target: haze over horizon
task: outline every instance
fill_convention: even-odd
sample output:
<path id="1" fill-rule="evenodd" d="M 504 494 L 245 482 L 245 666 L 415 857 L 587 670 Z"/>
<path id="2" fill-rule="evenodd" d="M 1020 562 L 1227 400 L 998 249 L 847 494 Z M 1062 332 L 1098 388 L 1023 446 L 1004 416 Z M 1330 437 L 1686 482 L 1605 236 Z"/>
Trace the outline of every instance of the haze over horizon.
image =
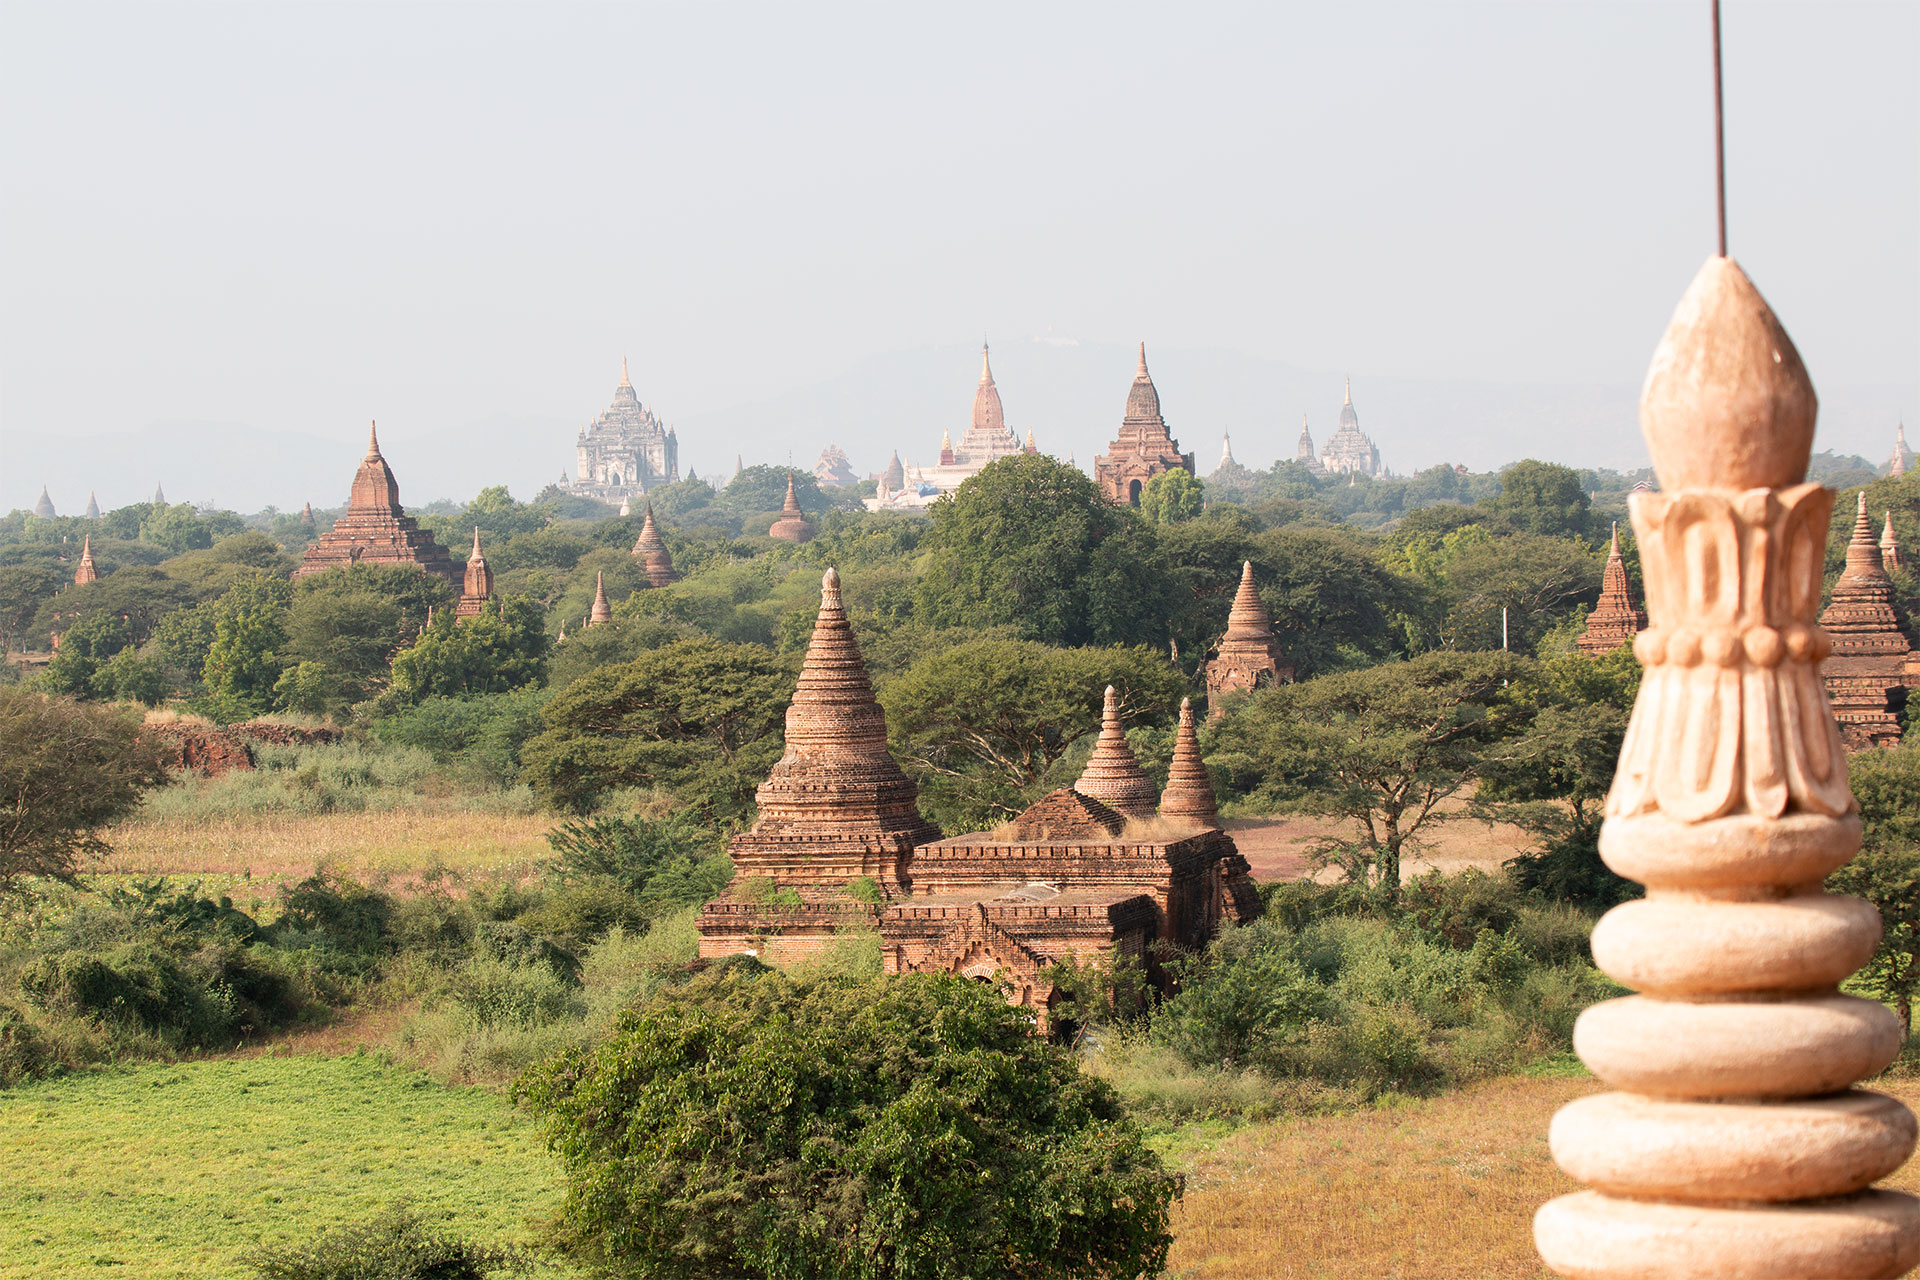
<path id="1" fill-rule="evenodd" d="M 173 496 L 243 509 L 340 501 L 373 417 L 411 504 L 505 482 L 523 499 L 571 463 L 573 433 L 607 404 L 624 353 L 642 398 L 680 428 L 682 467 L 726 473 L 735 458 L 806 465 L 832 440 L 867 474 L 892 450 L 929 461 L 942 428 L 964 425 L 984 330 L 1013 426 L 1086 466 L 1111 436 L 1143 336 L 1172 428 L 1206 473 L 1226 428 L 1250 465 L 1291 455 L 1303 412 L 1323 444 L 1350 372 L 1362 423 L 1397 472 L 1453 461 L 1482 469 L 1531 454 L 1579 465 L 1639 466 L 1636 389 L 1673 304 L 1712 247 L 1712 146 L 1706 4 L 1390 4 L 1179 7 L 978 5 L 965 12 L 823 6 L 34 5 L 0 14 L 0 473 L 0 509 L 30 506 L 44 479 L 63 513 L 142 500 L 162 481 Z M 1819 447 L 1883 458 L 1897 420 L 1920 410 L 1920 11 L 1904 5 L 1731 3 L 1725 9 L 1730 245 L 1795 337 L 1823 399 Z"/>

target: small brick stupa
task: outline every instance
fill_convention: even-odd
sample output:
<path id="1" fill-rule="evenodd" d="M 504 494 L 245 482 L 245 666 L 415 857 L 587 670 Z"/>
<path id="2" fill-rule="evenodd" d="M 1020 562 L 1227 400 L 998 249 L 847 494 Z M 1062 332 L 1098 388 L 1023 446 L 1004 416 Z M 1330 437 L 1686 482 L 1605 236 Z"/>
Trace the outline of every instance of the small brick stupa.
<path id="1" fill-rule="evenodd" d="M 74 585 L 82 585 L 99 580 L 100 576 L 90 550 L 90 534 L 83 538 L 82 554 L 73 576 Z"/>
<path id="2" fill-rule="evenodd" d="M 790 471 L 784 502 L 780 516 L 769 529 L 769 537 L 797 543 L 808 542 L 814 535 L 814 528 L 806 518 L 798 502 L 795 487 L 794 475 Z"/>
<path id="3" fill-rule="evenodd" d="M 1902 699 L 1909 684 L 1910 647 L 1894 605 L 1895 589 L 1886 571 L 1862 492 L 1859 496 L 1853 534 L 1847 549 L 1845 569 L 1834 586 L 1829 606 L 1820 616 L 1819 623 L 1832 645 L 1820 669 L 1844 742 L 1852 748 L 1896 745 L 1901 735 L 1893 703 Z"/>
<path id="4" fill-rule="evenodd" d="M 40 518 L 49 519 L 56 518 L 57 513 L 47 488 L 43 483 L 42 491 L 34 507 L 34 515 Z"/>
<path id="5" fill-rule="evenodd" d="M 1883 566 L 1889 573 L 1899 571 L 1902 567 L 1900 552 L 1890 510 L 1885 513 L 1885 521 L 1880 539 L 1880 544 Z"/>
<path id="6" fill-rule="evenodd" d="M 403 511 L 396 479 L 380 451 L 375 428 L 370 426 L 369 447 L 353 481 L 347 509 L 315 544 L 307 548 L 294 578 L 358 564 L 407 564 L 442 577 L 457 586 L 461 580 L 448 552 Z"/>
<path id="7" fill-rule="evenodd" d="M 728 842 L 737 875 L 728 892 L 706 906 L 700 919 L 701 955 L 713 956 L 772 947 L 789 955 L 819 949 L 837 928 L 863 919 L 872 928 L 872 906 L 848 895 L 845 888 L 866 877 L 885 897 L 902 894 L 915 847 L 940 838 L 940 831 L 919 814 L 917 787 L 887 752 L 886 724 L 845 612 L 837 571 L 828 568 L 823 578 L 821 604 L 785 726 L 785 753 L 755 794 L 759 813 L 753 828 Z M 770 905 L 752 900 L 746 889 L 750 881 L 797 890 L 802 904 Z"/>
<path id="8" fill-rule="evenodd" d="M 678 580 L 680 576 L 673 568 L 670 553 L 657 527 L 651 504 L 648 503 L 640 533 L 632 549 L 632 556 L 643 568 L 650 588 L 663 588 Z"/>
<path id="9" fill-rule="evenodd" d="M 1582 653 L 1592 657 L 1600 657 L 1630 643 L 1647 624 L 1646 616 L 1633 601 L 1618 538 L 1618 529 L 1615 523 L 1603 576 L 1603 588 L 1595 608 L 1589 616 L 1585 629 L 1575 642 Z"/>
<path id="10" fill-rule="evenodd" d="M 596 589 L 594 598 L 586 624 L 589 628 L 611 622 L 611 614 L 610 605 L 604 589 L 604 571 L 596 571 Z"/>
<path id="11" fill-rule="evenodd" d="M 1291 682 L 1295 672 L 1293 665 L 1283 662 L 1268 612 L 1259 598 L 1250 561 L 1243 563 L 1243 570 L 1225 633 L 1206 667 L 1206 676 L 1210 719 L 1223 713 L 1222 695 L 1246 692 L 1268 684 Z"/>
<path id="12" fill-rule="evenodd" d="M 1072 788 L 1081 795 L 1096 800 L 1127 818 L 1147 818 L 1155 813 L 1157 798 L 1153 782 L 1140 766 L 1126 739 L 1120 717 L 1116 689 L 1111 684 L 1105 688 L 1102 727 L 1094 749 L 1082 773 Z"/>
<path id="13" fill-rule="evenodd" d="M 1217 800 L 1200 754 L 1194 715 L 1190 700 L 1183 698 L 1180 709 L 1179 723 L 1165 791 L 1160 799 L 1159 812 L 1162 818 L 1189 821 L 1208 828 L 1217 825 Z"/>
<path id="14" fill-rule="evenodd" d="M 1135 378 L 1129 392 L 1125 414 L 1118 437 L 1110 443 L 1108 454 L 1095 456 L 1094 476 L 1110 501 L 1137 506 L 1145 484 L 1152 477 L 1177 468 L 1195 474 L 1194 454 L 1182 454 L 1162 416 L 1157 391 L 1149 374 L 1142 341 Z"/>
<path id="15" fill-rule="evenodd" d="M 493 595 L 494 585 L 493 574 L 481 550 L 480 531 L 476 525 L 473 532 L 473 544 L 465 566 L 462 596 L 456 607 L 456 619 L 462 619 L 479 615 L 483 611 L 486 601 Z"/>
<path id="16" fill-rule="evenodd" d="M 83 513 L 84 518 L 91 520 L 97 520 L 101 518 L 101 513 L 94 492 L 90 490 L 87 505 Z"/>

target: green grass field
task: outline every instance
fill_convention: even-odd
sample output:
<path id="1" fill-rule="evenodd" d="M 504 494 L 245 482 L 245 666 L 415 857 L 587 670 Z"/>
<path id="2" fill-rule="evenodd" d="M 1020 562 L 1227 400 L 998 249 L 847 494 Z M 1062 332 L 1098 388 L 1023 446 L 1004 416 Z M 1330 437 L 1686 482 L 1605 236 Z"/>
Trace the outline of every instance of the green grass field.
<path id="1" fill-rule="evenodd" d="M 285 1243 L 405 1198 L 422 1216 L 450 1212 L 449 1226 L 464 1236 L 489 1242 L 527 1242 L 534 1222 L 558 1207 L 561 1181 L 529 1121 L 492 1092 L 440 1087 L 424 1075 L 363 1054 L 343 1057 L 269 1057 L 134 1068 L 66 1077 L 0 1093 L 0 1280 L 41 1280 L 110 1274 L 148 1279 L 246 1276 L 246 1256 L 259 1245 Z"/>

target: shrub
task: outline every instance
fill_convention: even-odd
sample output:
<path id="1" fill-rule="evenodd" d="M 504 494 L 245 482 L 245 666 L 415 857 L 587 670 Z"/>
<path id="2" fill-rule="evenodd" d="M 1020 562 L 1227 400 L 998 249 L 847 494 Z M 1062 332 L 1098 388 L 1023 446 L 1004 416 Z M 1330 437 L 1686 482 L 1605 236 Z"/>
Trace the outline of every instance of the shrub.
<path id="1" fill-rule="evenodd" d="M 478 1029 L 541 1028 L 585 1012 L 576 983 L 565 979 L 545 964 L 524 965 L 491 956 L 476 956 L 449 976 L 446 995 Z"/>
<path id="2" fill-rule="evenodd" d="M 9 1087 L 44 1074 L 51 1064 L 50 1056 L 39 1031 L 19 1010 L 0 1003 L 0 1088 Z"/>
<path id="3" fill-rule="evenodd" d="M 370 957 L 383 949 L 393 912 L 393 901 L 389 896 L 334 873 L 323 870 L 281 891 L 281 914 L 273 927 L 276 940 L 299 945 L 321 945 L 352 956 Z"/>
<path id="4" fill-rule="evenodd" d="M 988 1274 L 1112 1278 L 1160 1271 L 1170 1242 L 1167 1216 L 1177 1189 L 1107 1084 L 1083 1073 L 1068 1052 L 1033 1037 L 1031 1018 L 991 988 L 949 975 L 809 982 L 724 965 L 622 1016 L 611 1039 L 594 1050 L 573 1049 L 531 1069 L 515 1090 L 541 1117 L 549 1144 L 568 1168 L 569 1193 L 562 1219 L 565 1242 L 585 1258 L 636 1277 L 924 1277 L 928 1280 Z"/>
<path id="5" fill-rule="evenodd" d="M 724 889 L 733 872 L 730 862 L 717 851 L 715 834 L 685 814 L 662 819 L 605 817 L 570 821 L 548 833 L 548 842 L 558 856 L 550 872 L 562 884 L 609 880 L 658 913 L 706 901 Z"/>
<path id="6" fill-rule="evenodd" d="M 403 1204 L 396 1204 L 367 1222 L 349 1224 L 323 1234 L 310 1243 L 261 1250 L 250 1261 L 260 1280 L 481 1280 L 500 1272 L 525 1271 L 526 1259 L 515 1250 L 482 1246 L 434 1228 Z"/>

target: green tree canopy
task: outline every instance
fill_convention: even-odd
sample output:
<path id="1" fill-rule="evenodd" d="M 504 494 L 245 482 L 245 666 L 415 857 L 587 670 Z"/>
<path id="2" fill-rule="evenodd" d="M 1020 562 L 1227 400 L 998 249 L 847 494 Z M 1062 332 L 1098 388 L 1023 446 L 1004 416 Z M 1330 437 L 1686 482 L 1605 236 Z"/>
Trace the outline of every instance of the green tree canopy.
<path id="1" fill-rule="evenodd" d="M 626 1275 L 661 1279 L 831 1277 L 835 1280 L 954 1280 L 980 1276 L 1107 1280 L 1160 1273 L 1171 1240 L 1167 1217 L 1178 1189 L 1106 1083 L 1082 1071 L 1071 1053 L 1032 1035 L 1031 1017 L 989 986 L 946 975 L 858 981 L 725 973 L 670 991 L 620 1019 L 613 1037 L 595 1050 L 569 1050 L 530 1071 L 516 1091 L 532 1105 L 568 1174 L 565 1234 L 589 1261 L 617 1264 Z"/>
<path id="2" fill-rule="evenodd" d="M 1205 484 L 1182 468 L 1174 468 L 1151 478 L 1143 488 L 1139 508 L 1143 516 L 1157 524 L 1173 524 L 1200 516 L 1205 504 Z"/>
<path id="3" fill-rule="evenodd" d="M 810 515 L 820 513 L 826 506 L 817 481 L 809 470 L 761 464 L 742 469 L 722 490 L 718 500 L 737 514 L 744 515 L 782 510 L 789 475 L 794 479 L 796 497 L 802 509 Z"/>
<path id="4" fill-rule="evenodd" d="M 203 666 L 203 680 L 219 714 L 236 718 L 265 711 L 273 705 L 275 687 L 286 664 L 286 617 L 293 590 L 287 581 L 262 574 L 237 581 L 213 606 L 214 636 Z"/>
<path id="5" fill-rule="evenodd" d="M 1565 466 L 1528 459 L 1514 463 L 1500 472 L 1500 493 L 1481 501 L 1487 509 L 1509 520 L 1517 529 L 1552 538 L 1588 537 L 1593 533 L 1589 499 L 1578 472 Z"/>
<path id="6" fill-rule="evenodd" d="M 429 697 L 508 692 L 543 678 L 549 644 L 539 606 L 518 595 L 506 600 L 490 599 L 477 616 L 458 621 L 451 611 L 442 612 L 412 646 L 398 653 L 393 660 L 391 692 L 397 705 L 414 705 Z"/>
<path id="7" fill-rule="evenodd" d="M 142 565 L 126 565 L 92 582 L 68 588 L 42 606 L 32 627 L 41 634 L 63 629 L 70 619 L 98 611 L 122 618 L 128 623 L 130 637 L 137 645 L 150 637 L 161 616 L 195 602 L 194 589 L 155 568 Z"/>
<path id="8" fill-rule="evenodd" d="M 917 616 L 929 625 L 981 628 L 1010 624 L 1027 638 L 1054 645 L 1166 643 L 1178 600 L 1169 563 L 1137 512 L 1111 504 L 1089 477 L 1046 456 L 1020 454 L 994 461 L 933 508 L 933 526 L 921 543 L 927 554 L 916 598 Z"/>
<path id="9" fill-rule="evenodd" d="M 40 876 L 72 881 L 84 857 L 106 851 L 100 830 L 136 808 L 145 790 L 164 782 L 166 776 L 152 741 L 143 735 L 139 717 L 16 688 L 0 688 L 0 893 L 16 888 L 21 877 Z"/>
<path id="10" fill-rule="evenodd" d="M 1914 998 L 1920 991 L 1920 750 L 1910 738 L 1896 748 L 1856 752 L 1849 760 L 1850 782 L 1860 807 L 1863 830 L 1863 851 L 1828 877 L 1827 888 L 1867 899 L 1880 911 L 1883 932 L 1873 957 L 1854 979 L 1864 991 L 1893 1005 L 1911 1033 Z"/>
<path id="11" fill-rule="evenodd" d="M 44 679 L 49 692 L 75 698 L 110 698 L 113 693 L 111 681 L 101 681 L 100 674 L 111 658 L 131 644 L 131 632 L 125 620 L 102 611 L 93 611 L 80 618 L 62 635 L 60 648 L 49 664 Z"/>
<path id="12" fill-rule="evenodd" d="M 1121 696 L 1123 716 L 1132 724 L 1169 724 L 1187 683 L 1161 652 L 1135 647 L 1060 649 L 1029 641 L 983 639 L 925 657 L 881 692 L 896 748 L 904 766 L 923 782 L 923 807 L 938 824 L 951 831 L 988 827 L 1018 812 L 1059 780 L 1052 773 L 1063 756 L 1100 726 L 1105 687 L 1111 683 Z"/>
<path id="13" fill-rule="evenodd" d="M 795 682 L 788 664 L 764 647 L 691 639 L 648 652 L 629 662 L 602 668 L 580 678 L 549 702 L 544 713 L 546 728 L 522 750 L 525 779 L 558 806 L 586 807 L 603 792 L 620 787 L 662 787 L 689 804 L 729 815 L 749 808 L 754 790 L 780 756 L 785 709 Z"/>
<path id="14" fill-rule="evenodd" d="M 1233 703 L 1207 737 L 1209 762 L 1236 776 L 1251 805 L 1331 815 L 1350 823 L 1348 835 L 1324 842 L 1315 853 L 1321 864 L 1338 866 L 1351 882 L 1398 892 L 1403 859 L 1429 825 L 1443 817 L 1439 807 L 1481 774 L 1488 746 L 1520 729 L 1531 710 L 1510 695 L 1509 685 L 1530 670 L 1531 662 L 1502 653 L 1458 653 L 1442 651 L 1358 671 L 1331 674 L 1296 684 L 1267 687 Z"/>

